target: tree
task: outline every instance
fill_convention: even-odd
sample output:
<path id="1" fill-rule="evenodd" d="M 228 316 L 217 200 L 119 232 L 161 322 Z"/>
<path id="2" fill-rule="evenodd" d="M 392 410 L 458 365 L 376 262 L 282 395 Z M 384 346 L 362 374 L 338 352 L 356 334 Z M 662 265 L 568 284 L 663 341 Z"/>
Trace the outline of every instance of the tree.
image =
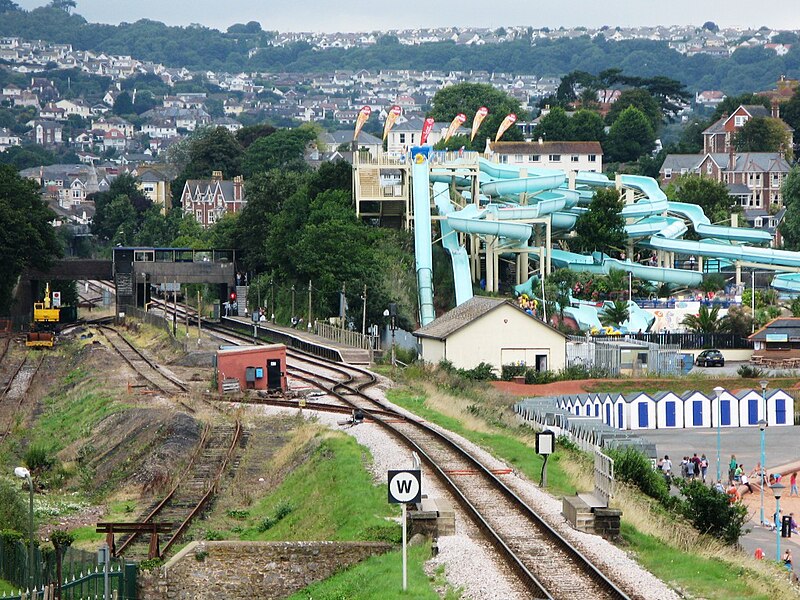
<path id="1" fill-rule="evenodd" d="M 616 121 L 625 111 L 628 107 L 635 107 L 645 115 L 650 123 L 651 128 L 653 132 L 657 132 L 661 125 L 663 118 L 660 106 L 653 96 L 647 89 L 637 88 L 623 90 L 616 102 L 612 104 L 607 116 L 606 120 L 609 125 L 613 125 Z"/>
<path id="2" fill-rule="evenodd" d="M 570 241 L 571 245 L 575 245 L 580 251 L 589 252 L 597 250 L 608 254 L 617 255 L 624 247 L 627 238 L 624 229 L 625 221 L 621 214 L 623 204 L 619 197 L 619 193 L 614 189 L 598 189 L 587 211 L 580 216 L 577 220 L 575 228 L 577 235 L 574 242 Z"/>
<path id="3" fill-rule="evenodd" d="M 794 93 L 790 100 L 781 106 L 781 119 L 796 131 L 794 132 L 800 131 L 800 87 Z"/>
<path id="4" fill-rule="evenodd" d="M 49 5 L 50 7 L 65 11 L 66 13 L 70 13 L 72 9 L 76 8 L 76 0 L 52 0 Z"/>
<path id="5" fill-rule="evenodd" d="M 19 10 L 19 6 L 11 0 L 0 0 L 0 14 L 8 12 L 17 11 Z"/>
<path id="6" fill-rule="evenodd" d="M 306 148 L 317 136 L 317 132 L 314 128 L 304 126 L 294 129 L 282 129 L 269 136 L 261 137 L 252 143 L 245 152 L 241 161 L 242 171 L 245 177 L 250 177 L 256 173 L 277 169 L 303 170 L 308 168 L 303 159 Z"/>
<path id="7" fill-rule="evenodd" d="M 241 160 L 244 150 L 230 131 L 224 127 L 207 127 L 195 132 L 184 145 L 170 153 L 169 160 L 176 165 L 185 164 L 183 168 L 172 184 L 173 205 L 179 206 L 185 182 L 190 179 L 209 179 L 215 171 L 221 171 L 224 178 L 230 179 L 242 174 Z"/>
<path id="8" fill-rule="evenodd" d="M 558 106 L 551 109 L 549 113 L 541 117 L 533 132 L 533 139 L 541 138 L 546 141 L 566 141 L 570 139 L 571 133 L 571 119 L 563 108 Z"/>
<path id="9" fill-rule="evenodd" d="M 710 535 L 719 539 L 730 545 L 737 544 L 743 528 L 749 516 L 747 507 L 741 502 L 731 503 L 726 495 L 698 480 L 685 482 L 678 479 L 677 483 L 685 499 L 681 507 L 684 516 L 699 532 Z"/>
<path id="10" fill-rule="evenodd" d="M 764 152 L 791 151 L 788 133 L 783 123 L 778 119 L 767 117 L 755 117 L 750 119 L 739 129 L 734 138 L 734 144 L 738 152 Z"/>
<path id="11" fill-rule="evenodd" d="M 726 317 L 719 318 L 719 307 L 714 307 L 710 309 L 706 306 L 701 304 L 698 315 L 686 315 L 681 324 L 685 326 L 695 333 L 712 333 L 724 330 Z"/>
<path id="12" fill-rule="evenodd" d="M 260 23 L 256 21 L 250 21 L 246 24 L 238 23 L 234 24 L 227 28 L 227 32 L 237 34 L 257 34 L 262 32 L 262 28 Z"/>
<path id="13" fill-rule="evenodd" d="M 715 23 L 711 21 L 706 21 L 702 26 L 703 29 L 713 32 L 717 32 L 719 31 L 719 27 Z"/>
<path id="14" fill-rule="evenodd" d="M 598 141 L 602 143 L 605 139 L 605 125 L 602 118 L 597 112 L 585 109 L 580 109 L 570 119 L 567 140 L 574 141 Z"/>
<path id="15" fill-rule="evenodd" d="M 623 322 L 627 321 L 629 317 L 629 307 L 627 301 L 619 301 L 619 300 L 612 303 L 606 303 L 601 313 L 598 315 L 602 324 L 605 326 L 615 326 L 619 328 Z"/>
<path id="16" fill-rule="evenodd" d="M 437 121 L 449 123 L 457 114 L 462 113 L 467 116 L 467 126 L 469 126 L 476 111 L 483 106 L 488 107 L 489 113 L 483 122 L 478 133 L 468 149 L 482 151 L 487 137 L 493 139 L 496 132 L 504 118 L 511 113 L 515 113 L 520 120 L 524 119 L 525 115 L 516 99 L 488 84 L 461 83 L 443 88 L 437 91 L 432 101 L 432 108 L 427 116 L 432 117 Z M 523 139 L 521 131 L 517 127 L 512 127 L 504 134 L 503 139 L 511 141 Z"/>
<path id="17" fill-rule="evenodd" d="M 130 115 L 135 113 L 134 104 L 131 96 L 127 91 L 123 91 L 115 98 L 112 112 L 117 115 Z"/>
<path id="18" fill-rule="evenodd" d="M 741 210 L 736 201 L 729 193 L 725 184 L 700 175 L 688 174 L 677 178 L 668 185 L 665 192 L 669 199 L 700 206 L 712 223 L 717 223 L 730 220 L 731 213 Z"/>
<path id="19" fill-rule="evenodd" d="M 123 174 L 116 178 L 112 183 L 108 191 L 95 194 L 91 196 L 95 203 L 95 214 L 91 224 L 92 232 L 103 240 L 115 240 L 121 243 L 128 244 L 132 243 L 148 210 L 152 207 L 152 203 L 138 187 L 137 181 L 129 174 Z"/>
<path id="20" fill-rule="evenodd" d="M 260 138 L 271 135 L 276 132 L 276 128 L 271 125 L 264 123 L 245 127 L 238 130 L 235 135 L 236 140 L 246 149 L 254 142 Z"/>
<path id="21" fill-rule="evenodd" d="M 28 268 L 47 269 L 55 257 L 60 257 L 63 251 L 51 222 L 57 217 L 41 197 L 35 184 L 29 180 L 20 177 L 13 167 L 2 165 L 0 170 L 0 254 L 4 258 L 0 263 L 0 314 L 7 314 L 11 304 L 13 290 L 21 273 Z"/>
<path id="22" fill-rule="evenodd" d="M 794 166 L 791 170 L 784 181 L 782 187 L 782 193 L 784 205 L 786 208 L 784 219 L 780 226 L 780 232 L 783 237 L 784 245 L 789 250 L 800 250 L 800 167 Z"/>
<path id="23" fill-rule="evenodd" d="M 741 306 L 731 306 L 728 311 L 727 318 L 722 331 L 735 334 L 741 337 L 748 337 L 752 332 L 753 318 L 749 310 Z"/>
<path id="24" fill-rule="evenodd" d="M 646 115 L 634 106 L 628 106 L 614 122 L 609 131 L 605 149 L 611 161 L 624 162 L 635 160 L 640 156 L 650 153 L 654 147 L 655 139 L 654 131 Z"/>

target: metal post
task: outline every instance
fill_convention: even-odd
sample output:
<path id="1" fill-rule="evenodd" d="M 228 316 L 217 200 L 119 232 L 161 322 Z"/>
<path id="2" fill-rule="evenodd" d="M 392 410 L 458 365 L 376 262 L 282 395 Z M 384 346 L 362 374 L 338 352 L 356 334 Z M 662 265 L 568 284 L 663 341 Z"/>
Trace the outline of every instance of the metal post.
<path id="1" fill-rule="evenodd" d="M 718 386 L 713 390 L 715 393 L 717 401 L 717 434 L 716 457 L 716 469 L 717 481 L 721 481 L 721 407 L 721 395 L 724 390 L 724 388 Z"/>
<path id="2" fill-rule="evenodd" d="M 628 293 L 629 291 L 628 298 L 628 302 L 632 301 L 632 272 L 629 271 L 628 276 L 629 274 L 629 280 Z"/>
<path id="3" fill-rule="evenodd" d="M 775 528 L 776 534 L 776 559 L 780 564 L 781 560 L 781 539 L 782 521 L 780 517 L 780 496 L 777 494 L 776 499 Z"/>
<path id="4" fill-rule="evenodd" d="M 402 504 L 402 571 L 403 569 L 402 578 L 403 580 L 402 585 L 403 592 L 407 589 L 407 523 L 406 525 L 407 509 L 406 504 L 404 501 Z"/>
<path id="5" fill-rule="evenodd" d="M 35 566 L 34 529 L 34 489 L 31 475 L 29 472 L 26 478 L 29 486 L 29 586 L 32 593 L 35 588 L 35 574 L 34 570 Z"/>
<path id="6" fill-rule="evenodd" d="M 366 324 L 367 290 L 367 286 L 368 285 L 364 284 L 364 289 L 362 297 L 363 302 L 362 317 L 362 337 L 366 340 Z"/>
<path id="7" fill-rule="evenodd" d="M 347 284 L 343 283 L 341 293 L 342 296 L 340 305 L 341 319 L 341 329 L 344 330 L 347 317 L 347 312 L 346 289 L 346 285 Z"/>
<path id="8" fill-rule="evenodd" d="M 271 294 L 271 308 L 270 313 L 271 317 L 271 322 L 274 323 L 275 321 L 275 313 L 274 290 L 274 277 L 270 280 Z"/>
<path id="9" fill-rule="evenodd" d="M 295 315 L 295 287 L 293 284 L 291 287 L 291 318 L 293 319 Z"/>
<path id="10" fill-rule="evenodd" d="M 105 552 L 104 553 L 105 558 L 104 565 L 104 600 L 110 600 L 109 570 L 110 556 L 110 548 L 106 545 L 104 545 Z"/>
<path id="11" fill-rule="evenodd" d="M 173 337 L 177 336 L 177 282 L 173 281 Z"/>
<path id="12" fill-rule="evenodd" d="M 752 290 L 751 304 L 752 306 L 752 322 L 751 333 L 755 333 L 755 310 L 756 304 L 755 281 L 755 270 L 752 270 L 751 274 Z"/>
<path id="13" fill-rule="evenodd" d="M 308 311 L 307 328 L 311 328 L 312 316 L 312 282 L 313 281 L 309 280 L 308 289 Z"/>
<path id="14" fill-rule="evenodd" d="M 200 345 L 201 335 L 201 316 L 202 312 L 201 301 L 201 293 L 198 289 L 197 296 L 198 300 L 197 317 L 198 333 L 198 337 L 197 344 Z"/>
<path id="15" fill-rule="evenodd" d="M 762 526 L 764 523 L 764 487 L 766 483 L 765 478 L 765 424 L 760 427 L 761 460 L 759 473 L 760 483 L 760 522 Z"/>

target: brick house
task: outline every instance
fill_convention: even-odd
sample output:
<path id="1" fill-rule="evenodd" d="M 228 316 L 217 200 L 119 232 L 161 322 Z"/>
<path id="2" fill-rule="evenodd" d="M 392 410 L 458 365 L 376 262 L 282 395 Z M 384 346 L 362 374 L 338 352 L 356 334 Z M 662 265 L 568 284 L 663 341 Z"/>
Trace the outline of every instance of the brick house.
<path id="1" fill-rule="evenodd" d="M 243 209 L 246 203 L 244 193 L 243 180 L 241 176 L 234 177 L 233 181 L 223 180 L 221 171 L 214 171 L 211 180 L 187 180 L 181 196 L 182 205 L 185 212 L 194 215 L 197 221 L 205 228 L 211 226 L 226 213 L 238 213 Z"/>
<path id="2" fill-rule="evenodd" d="M 728 153 L 733 146 L 734 136 L 745 124 L 749 120 L 756 117 L 769 117 L 780 119 L 779 103 L 773 102 L 771 110 L 766 109 L 763 105 L 741 105 L 729 116 L 724 116 L 703 131 L 704 153 Z M 793 129 L 781 120 L 788 134 L 790 147 L 793 143 Z"/>

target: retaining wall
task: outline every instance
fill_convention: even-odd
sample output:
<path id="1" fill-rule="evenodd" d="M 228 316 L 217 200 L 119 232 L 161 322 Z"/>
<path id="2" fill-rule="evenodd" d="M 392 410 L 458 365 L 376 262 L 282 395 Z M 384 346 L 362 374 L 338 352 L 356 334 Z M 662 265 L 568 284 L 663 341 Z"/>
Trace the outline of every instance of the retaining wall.
<path id="1" fill-rule="evenodd" d="M 212 542 L 192 542 L 162 567 L 139 576 L 139 600 L 242 600 L 284 598 L 313 583 L 327 578 L 338 571 L 372 556 L 382 554 L 394 548 L 391 544 L 375 542 L 239 542 L 216 541 Z"/>

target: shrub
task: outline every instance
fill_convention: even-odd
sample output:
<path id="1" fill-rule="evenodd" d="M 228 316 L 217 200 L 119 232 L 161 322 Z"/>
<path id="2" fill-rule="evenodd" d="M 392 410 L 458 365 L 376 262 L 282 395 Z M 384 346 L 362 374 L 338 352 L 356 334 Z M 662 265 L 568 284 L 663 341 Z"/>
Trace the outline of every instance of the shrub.
<path id="1" fill-rule="evenodd" d="M 29 446 L 24 455 L 23 461 L 29 470 L 33 473 L 38 475 L 46 472 L 53 468 L 57 462 L 55 457 L 51 455 L 50 449 L 42 445 L 33 444 Z"/>
<path id="2" fill-rule="evenodd" d="M 741 502 L 730 503 L 727 495 L 705 485 L 699 481 L 679 481 L 678 485 L 686 500 L 682 505 L 682 514 L 699 532 L 713 536 L 731 545 L 736 544 L 743 532 L 743 527 L 748 517 L 747 507 Z"/>
<path id="3" fill-rule="evenodd" d="M 12 483 L 4 479 L 0 479 L 0 521 L 5 532 L 10 530 L 24 532 L 28 531 L 28 509 L 24 500 L 27 495 L 24 495 L 17 490 Z"/>
<path id="4" fill-rule="evenodd" d="M 745 378 L 752 378 L 750 379 L 760 378 L 764 376 L 764 371 L 757 367 L 746 364 L 742 364 L 737 370 L 737 373 L 740 377 Z"/>
<path id="5" fill-rule="evenodd" d="M 288 501 L 282 501 L 276 508 L 273 516 L 268 515 L 261 520 L 257 527 L 258 531 L 263 533 L 273 527 L 294 510 L 294 506 Z"/>
<path id="6" fill-rule="evenodd" d="M 222 533 L 216 530 L 207 530 L 204 535 L 204 538 L 209 541 L 218 541 L 224 539 L 224 537 Z"/>
<path id="7" fill-rule="evenodd" d="M 529 368 L 525 374 L 525 384 L 541 384 L 550 383 L 557 380 L 556 374 L 551 371 L 538 371 L 533 368 Z"/>
<path id="8" fill-rule="evenodd" d="M 657 500 L 666 506 L 671 503 L 668 486 L 662 474 L 653 469 L 651 461 L 644 453 L 633 447 L 611 448 L 605 451 L 614 461 L 614 472 L 616 480 L 626 482 L 638 488 L 646 495 Z"/>
<path id="9" fill-rule="evenodd" d="M 164 564 L 164 560 L 160 558 L 154 558 L 152 559 L 147 559 L 143 560 L 138 563 L 138 570 L 143 572 L 152 571 L 160 567 Z"/>
<path id="10" fill-rule="evenodd" d="M 227 511 L 227 516 L 234 519 L 241 520 L 246 519 L 250 514 L 248 510 L 238 509 L 232 509 Z"/>
<path id="11" fill-rule="evenodd" d="M 402 542 L 402 529 L 400 526 L 393 524 L 387 524 L 385 525 L 376 525 L 367 527 L 364 531 L 363 539 L 373 541 L 387 542 L 389 543 L 398 544 Z"/>
<path id="12" fill-rule="evenodd" d="M 516 365 L 515 363 L 510 365 L 503 365 L 501 369 L 501 379 L 504 381 L 510 381 L 514 377 L 522 376 L 526 375 L 527 367 L 523 364 Z"/>

